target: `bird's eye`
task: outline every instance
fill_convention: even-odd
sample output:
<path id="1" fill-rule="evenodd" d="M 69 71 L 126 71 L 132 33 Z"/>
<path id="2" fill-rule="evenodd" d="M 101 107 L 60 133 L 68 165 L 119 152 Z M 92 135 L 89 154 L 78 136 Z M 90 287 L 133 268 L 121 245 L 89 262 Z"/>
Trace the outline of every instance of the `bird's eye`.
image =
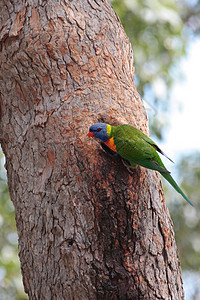
<path id="1" fill-rule="evenodd" d="M 102 130 L 99 128 L 95 131 L 100 132 Z"/>

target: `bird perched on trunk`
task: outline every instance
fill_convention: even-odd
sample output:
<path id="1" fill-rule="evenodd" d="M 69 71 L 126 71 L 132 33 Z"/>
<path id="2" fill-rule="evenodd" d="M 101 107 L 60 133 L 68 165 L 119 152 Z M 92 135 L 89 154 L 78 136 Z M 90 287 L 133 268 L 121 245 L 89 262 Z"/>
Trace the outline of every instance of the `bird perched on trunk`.
<path id="1" fill-rule="evenodd" d="M 101 140 L 105 146 L 115 152 L 121 157 L 130 163 L 130 167 L 134 168 L 138 165 L 142 166 L 146 168 L 154 170 L 159 171 L 166 180 L 173 186 L 175 190 L 179 193 L 193 206 L 193 205 L 180 188 L 174 180 L 164 165 L 157 152 L 158 152 L 167 157 L 171 161 L 158 146 L 147 136 L 142 132 L 136 128 L 130 125 L 126 124 L 118 126 L 112 126 L 108 124 L 102 123 L 96 123 L 90 126 L 88 136 L 91 137 L 95 137 Z"/>

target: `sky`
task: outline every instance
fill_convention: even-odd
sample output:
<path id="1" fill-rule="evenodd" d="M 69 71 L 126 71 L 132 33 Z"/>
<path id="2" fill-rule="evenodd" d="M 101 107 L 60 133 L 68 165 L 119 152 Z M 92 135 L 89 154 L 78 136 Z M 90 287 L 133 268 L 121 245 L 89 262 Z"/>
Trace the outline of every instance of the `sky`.
<path id="1" fill-rule="evenodd" d="M 200 152 L 200 39 L 193 41 L 188 50 L 188 53 L 186 57 L 182 59 L 180 66 L 185 78 L 183 82 L 176 82 L 172 91 L 171 106 L 170 125 L 165 135 L 165 138 L 159 145 L 164 152 L 177 163 L 181 155 L 190 153 L 196 150 Z M 196 291 L 197 294 L 195 299 L 200 299 L 200 292 L 199 288 L 200 278 L 199 274 L 194 272 L 187 271 L 183 272 L 183 277 L 185 296 L 185 300 L 193 299 Z M 178 177 L 176 173 L 176 165 L 171 164 L 167 159 L 161 158 L 166 166 L 172 173 L 178 183 Z"/>
<path id="2" fill-rule="evenodd" d="M 174 86 L 172 93 L 172 99 L 171 104 L 172 112 L 170 118 L 170 126 L 166 133 L 162 146 L 167 154 L 174 159 L 180 156 L 180 154 L 188 154 L 195 150 L 200 150 L 200 73 L 200 39 L 193 41 L 188 50 L 188 53 L 186 57 L 181 60 L 180 66 L 185 78 L 183 82 L 177 82 Z"/>

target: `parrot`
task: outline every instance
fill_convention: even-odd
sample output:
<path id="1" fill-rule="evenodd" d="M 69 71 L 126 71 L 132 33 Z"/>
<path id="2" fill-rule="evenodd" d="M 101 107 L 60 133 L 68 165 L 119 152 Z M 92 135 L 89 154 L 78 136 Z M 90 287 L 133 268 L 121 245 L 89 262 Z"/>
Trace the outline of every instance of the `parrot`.
<path id="1" fill-rule="evenodd" d="M 108 147 L 108 149 L 117 154 L 126 161 L 130 164 L 131 168 L 135 168 L 139 165 L 149 169 L 158 171 L 172 186 L 177 192 L 181 194 L 186 201 L 192 206 L 193 205 L 180 188 L 170 174 L 170 173 L 164 165 L 160 157 L 157 152 L 163 155 L 173 162 L 150 138 L 137 128 L 127 124 L 116 126 L 112 126 L 108 124 L 104 123 L 95 123 L 89 127 L 88 138 L 95 138 L 99 139 L 102 143 L 103 148 Z"/>

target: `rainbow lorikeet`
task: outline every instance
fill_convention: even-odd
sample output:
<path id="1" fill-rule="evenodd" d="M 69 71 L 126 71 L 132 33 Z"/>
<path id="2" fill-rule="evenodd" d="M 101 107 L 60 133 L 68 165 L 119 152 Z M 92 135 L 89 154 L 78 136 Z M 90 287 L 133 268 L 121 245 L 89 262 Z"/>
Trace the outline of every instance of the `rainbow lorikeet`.
<path id="1" fill-rule="evenodd" d="M 103 142 L 104 147 L 107 147 L 116 153 L 125 160 L 129 162 L 130 166 L 133 168 L 138 165 L 154 170 L 159 171 L 166 180 L 173 186 L 175 190 L 179 193 L 193 206 L 193 205 L 180 188 L 174 180 L 164 165 L 159 156 L 157 152 L 161 153 L 169 159 L 157 145 L 147 136 L 142 132 L 136 128 L 130 125 L 126 124 L 118 126 L 112 126 L 108 124 L 102 123 L 97 123 L 90 126 L 88 136 L 91 137 L 95 137 L 99 139 Z"/>

